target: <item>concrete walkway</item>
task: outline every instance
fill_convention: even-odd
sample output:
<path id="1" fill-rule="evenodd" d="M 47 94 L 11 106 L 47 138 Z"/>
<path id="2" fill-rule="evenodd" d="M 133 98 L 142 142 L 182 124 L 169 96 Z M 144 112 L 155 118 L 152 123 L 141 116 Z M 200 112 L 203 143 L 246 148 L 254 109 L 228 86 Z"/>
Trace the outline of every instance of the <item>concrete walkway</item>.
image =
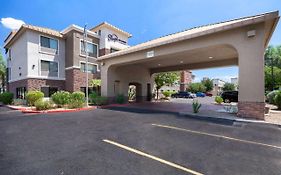
<path id="1" fill-rule="evenodd" d="M 224 112 L 218 112 L 224 110 L 224 105 L 219 105 L 212 102 L 212 98 L 198 98 L 198 100 L 202 105 L 200 109 L 199 113 L 193 113 L 192 104 L 192 100 L 190 99 L 176 99 L 178 100 L 172 99 L 171 101 L 159 102 L 151 102 L 135 103 L 131 103 L 123 105 L 118 106 L 120 107 L 124 107 L 128 108 L 142 110 L 140 109 L 154 111 L 170 112 L 177 113 L 181 115 L 185 115 L 188 116 L 205 118 L 212 119 L 220 119 L 224 120 L 226 119 L 231 121 L 244 122 L 259 123 L 270 124 L 274 124 L 281 125 L 281 113 L 279 112 L 280 113 L 275 112 L 275 115 L 267 115 L 266 114 L 264 122 L 263 120 L 259 120 L 244 118 L 240 118 L 235 114 Z"/>

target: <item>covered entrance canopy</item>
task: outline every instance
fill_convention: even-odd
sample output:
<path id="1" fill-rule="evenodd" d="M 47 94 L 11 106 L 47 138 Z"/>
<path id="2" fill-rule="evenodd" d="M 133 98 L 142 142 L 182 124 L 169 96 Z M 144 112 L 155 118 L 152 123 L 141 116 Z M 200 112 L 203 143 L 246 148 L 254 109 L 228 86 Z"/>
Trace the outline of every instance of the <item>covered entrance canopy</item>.
<path id="1" fill-rule="evenodd" d="M 101 63 L 102 95 L 112 98 L 117 94 L 123 94 L 126 96 L 128 92 L 128 85 L 133 82 L 141 84 L 141 94 L 143 94 L 142 99 L 146 100 L 153 83 L 152 74 L 159 72 L 218 67 L 222 66 L 237 65 L 239 68 L 239 90 L 238 115 L 242 117 L 248 117 L 264 119 L 264 51 L 276 26 L 279 19 L 279 15 L 277 11 L 228 21 L 194 28 L 181 32 L 169 35 L 134 46 L 128 48 L 99 58 Z"/>

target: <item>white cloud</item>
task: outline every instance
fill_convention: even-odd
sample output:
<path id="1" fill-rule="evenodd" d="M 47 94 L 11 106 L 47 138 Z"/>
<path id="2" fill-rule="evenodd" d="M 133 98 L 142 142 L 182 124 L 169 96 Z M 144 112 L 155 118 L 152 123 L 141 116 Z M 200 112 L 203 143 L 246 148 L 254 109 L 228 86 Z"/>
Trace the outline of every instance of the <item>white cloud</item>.
<path id="1" fill-rule="evenodd" d="M 12 30 L 19 29 L 23 23 L 24 25 L 25 23 L 25 22 L 21 20 L 12 18 L 10 17 L 6 17 L 8 18 L 1 18 L 1 22 L 3 26 Z"/>

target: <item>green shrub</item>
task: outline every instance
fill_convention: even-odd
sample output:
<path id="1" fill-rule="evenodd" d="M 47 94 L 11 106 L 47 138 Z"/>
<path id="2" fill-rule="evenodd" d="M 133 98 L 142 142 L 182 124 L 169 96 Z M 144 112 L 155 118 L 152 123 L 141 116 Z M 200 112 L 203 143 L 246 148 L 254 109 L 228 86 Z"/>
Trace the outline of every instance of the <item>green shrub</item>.
<path id="1" fill-rule="evenodd" d="M 61 107 L 68 104 L 70 99 L 70 93 L 66 91 L 59 91 L 55 93 L 51 96 L 52 101 L 57 105 L 59 106 L 57 107 Z"/>
<path id="2" fill-rule="evenodd" d="M 279 108 L 277 109 L 281 109 L 281 90 L 277 92 L 274 98 L 274 101 L 275 105 Z"/>
<path id="3" fill-rule="evenodd" d="M 93 100 L 93 104 L 99 106 L 108 104 L 107 103 L 107 99 L 108 101 L 107 97 L 99 96 L 98 96 Z"/>
<path id="4" fill-rule="evenodd" d="M 120 95 L 117 95 L 115 99 L 118 104 L 122 104 L 125 103 L 125 98 L 123 94 L 118 94 Z"/>
<path id="5" fill-rule="evenodd" d="M 35 101 L 34 106 L 35 104 L 36 110 L 42 111 L 40 110 L 45 110 L 52 109 L 54 106 L 53 102 L 48 100 L 44 101 L 43 99 L 37 99 L 39 100 Z"/>
<path id="6" fill-rule="evenodd" d="M 36 101 L 40 99 L 43 99 L 44 95 L 44 93 L 40 91 L 29 91 L 26 95 L 26 99 L 29 106 L 34 106 Z"/>
<path id="7" fill-rule="evenodd" d="M 28 104 L 27 103 L 26 100 L 22 99 L 14 99 L 13 101 L 13 105 L 19 106 L 24 105 Z"/>
<path id="8" fill-rule="evenodd" d="M 7 105 L 8 104 L 12 104 L 13 100 L 13 93 L 8 92 L 4 92 L 0 94 L 0 100 L 3 104 Z"/>
<path id="9" fill-rule="evenodd" d="M 201 106 L 201 105 L 197 100 L 193 100 L 192 107 L 193 107 L 193 111 L 194 113 L 198 113 Z"/>
<path id="10" fill-rule="evenodd" d="M 70 108 L 82 108 L 84 106 L 85 100 L 85 94 L 83 92 L 79 92 L 79 91 L 77 92 L 73 92 L 70 96 L 70 98 L 68 106 Z"/>
<path id="11" fill-rule="evenodd" d="M 221 104 L 223 102 L 223 98 L 219 96 L 216 96 L 215 98 L 215 102 L 219 104 Z"/>
<path id="12" fill-rule="evenodd" d="M 274 104 L 274 98 L 278 91 L 276 90 L 269 92 L 266 97 L 267 97 L 267 101 L 271 104 Z"/>
<path id="13" fill-rule="evenodd" d="M 162 93 L 165 97 L 166 98 L 171 97 L 172 93 L 173 92 L 167 91 L 163 91 Z"/>
<path id="14" fill-rule="evenodd" d="M 91 103 L 94 103 L 92 104 L 99 106 L 108 104 L 107 103 L 107 99 L 108 101 L 107 97 L 100 96 L 95 92 L 94 92 L 90 94 L 89 97 Z"/>

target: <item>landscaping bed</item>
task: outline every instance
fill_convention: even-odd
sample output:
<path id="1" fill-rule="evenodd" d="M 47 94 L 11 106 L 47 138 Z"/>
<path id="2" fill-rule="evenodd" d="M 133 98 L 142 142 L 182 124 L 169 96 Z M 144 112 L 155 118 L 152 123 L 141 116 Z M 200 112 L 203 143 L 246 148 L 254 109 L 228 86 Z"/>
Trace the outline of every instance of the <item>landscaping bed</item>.
<path id="1" fill-rule="evenodd" d="M 72 109 L 64 108 L 59 108 L 44 110 L 36 110 L 36 108 L 34 107 L 18 106 L 11 105 L 7 105 L 8 108 L 15 110 L 19 110 L 24 113 L 48 113 L 65 112 L 71 112 L 80 111 L 96 109 L 97 108 L 96 106 L 92 106 L 79 108 Z"/>

